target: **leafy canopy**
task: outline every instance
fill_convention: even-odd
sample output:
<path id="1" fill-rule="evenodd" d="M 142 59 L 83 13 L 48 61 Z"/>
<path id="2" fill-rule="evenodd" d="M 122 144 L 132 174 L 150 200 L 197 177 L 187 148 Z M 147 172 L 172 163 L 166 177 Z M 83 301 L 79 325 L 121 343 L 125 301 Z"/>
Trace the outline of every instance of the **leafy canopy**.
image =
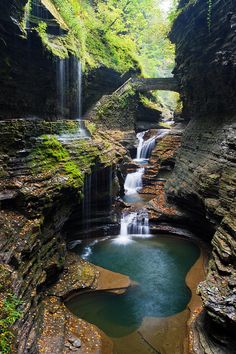
<path id="1" fill-rule="evenodd" d="M 62 20 L 68 30 L 59 38 L 48 35 L 47 31 L 48 24 L 46 19 L 38 21 L 37 30 L 41 37 L 47 48 L 51 50 L 54 54 L 63 58 L 67 56 L 69 52 L 79 57 L 86 68 L 98 67 L 102 65 L 109 67 L 121 72 L 124 72 L 132 68 L 142 68 L 143 72 L 146 76 L 159 76 L 168 73 L 173 66 L 174 50 L 167 37 L 170 26 L 170 21 L 162 7 L 164 0 L 53 0 L 42 0 L 42 3 L 52 12 L 53 6 L 53 13 L 60 25 Z"/>

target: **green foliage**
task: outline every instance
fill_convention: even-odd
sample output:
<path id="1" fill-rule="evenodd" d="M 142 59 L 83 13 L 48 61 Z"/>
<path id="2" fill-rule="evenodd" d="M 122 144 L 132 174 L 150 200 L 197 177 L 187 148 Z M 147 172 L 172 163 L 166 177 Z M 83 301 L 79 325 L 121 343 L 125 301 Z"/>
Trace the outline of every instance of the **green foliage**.
<path id="1" fill-rule="evenodd" d="M 143 31 L 141 31 L 139 35 L 140 55 L 140 60 L 143 70 L 144 76 L 149 77 L 162 77 L 169 76 L 174 67 L 175 47 L 171 43 L 168 38 L 168 34 L 170 30 L 172 24 L 170 18 L 161 9 L 160 5 L 161 1 L 156 1 L 151 4 L 151 9 L 146 7 L 146 18 L 147 24 Z"/>
<path id="2" fill-rule="evenodd" d="M 161 112 L 163 108 L 159 100 L 159 98 L 157 95 L 156 97 L 153 95 L 149 95 L 149 97 L 146 96 L 142 94 L 139 94 L 140 98 L 141 101 L 143 105 L 151 109 L 160 110 Z"/>
<path id="3" fill-rule="evenodd" d="M 26 26 L 27 28 L 27 23 L 29 19 L 31 10 L 32 9 L 32 5 L 31 0 L 28 0 L 23 8 L 23 15 L 19 22 L 19 26 L 20 28 L 23 33 L 24 37 L 28 36 L 27 35 Z"/>
<path id="4" fill-rule="evenodd" d="M 20 318 L 21 314 L 20 309 L 19 311 L 19 306 L 21 302 L 15 295 L 11 293 L 7 293 L 4 297 L 1 297 L 0 302 L 0 312 L 1 316 L 0 321 L 0 353 L 3 354 L 8 354 L 12 353 L 12 347 L 14 338 L 14 334 L 12 330 L 12 327 L 16 320 Z"/>
<path id="5" fill-rule="evenodd" d="M 93 135 L 96 131 L 97 129 L 95 124 L 91 122 L 87 121 L 86 122 L 86 127 L 91 135 Z"/>
<path id="6" fill-rule="evenodd" d="M 207 0 L 208 4 L 208 8 L 207 17 L 208 29 L 210 33 L 211 30 L 211 26 L 212 10 L 212 0 Z"/>
<path id="7" fill-rule="evenodd" d="M 57 56 L 63 59 L 67 57 L 68 57 L 68 49 L 67 51 L 68 44 L 66 40 L 66 37 L 60 36 L 62 37 L 57 36 L 53 38 L 51 36 L 50 40 L 49 37 L 47 33 L 47 23 L 42 21 L 41 20 L 35 28 L 34 27 L 35 30 L 38 34 L 40 38 L 46 49 L 53 53 L 53 55 Z M 71 51 L 73 51 L 73 47 L 71 45 Z M 74 50 L 76 50 L 75 47 Z"/>
<path id="8" fill-rule="evenodd" d="M 81 59 L 84 68 L 95 68 L 101 65 L 112 68 L 120 72 L 125 72 L 134 67 L 139 69 L 143 68 L 144 74 L 148 76 L 158 76 L 163 75 L 163 71 L 173 66 L 174 48 L 170 43 L 167 37 L 170 22 L 162 12 L 159 5 L 162 0 L 96 0 L 92 1 L 86 0 L 44 0 L 43 4 L 51 10 L 61 28 L 68 30 L 63 35 L 57 36 L 48 34 L 48 27 L 49 23 L 45 20 L 34 18 L 32 20 L 39 35 L 46 48 L 55 55 L 63 58 L 67 57 L 71 53 Z"/>

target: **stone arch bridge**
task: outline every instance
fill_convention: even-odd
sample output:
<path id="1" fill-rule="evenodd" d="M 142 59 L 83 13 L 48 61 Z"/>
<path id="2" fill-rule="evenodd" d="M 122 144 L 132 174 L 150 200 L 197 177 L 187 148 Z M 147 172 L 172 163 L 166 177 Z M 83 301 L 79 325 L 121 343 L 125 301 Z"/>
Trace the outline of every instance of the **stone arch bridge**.
<path id="1" fill-rule="evenodd" d="M 121 94 L 125 91 L 130 87 L 134 90 L 140 92 L 145 92 L 157 90 L 161 90 L 178 92 L 180 91 L 178 81 L 173 77 L 169 78 L 131 78 L 126 81 L 123 85 L 116 90 L 116 93 L 120 93 Z"/>

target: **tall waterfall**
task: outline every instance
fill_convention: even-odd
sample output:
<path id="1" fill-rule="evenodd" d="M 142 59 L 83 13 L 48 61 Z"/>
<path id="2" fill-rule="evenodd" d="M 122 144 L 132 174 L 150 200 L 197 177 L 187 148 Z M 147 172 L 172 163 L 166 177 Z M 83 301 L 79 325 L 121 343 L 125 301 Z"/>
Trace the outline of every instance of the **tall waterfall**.
<path id="1" fill-rule="evenodd" d="M 75 59 L 74 62 L 74 72 L 76 81 L 75 86 L 76 90 L 75 99 L 75 118 L 77 119 L 81 119 L 82 115 L 82 67 L 81 62 L 77 59 Z"/>
<path id="2" fill-rule="evenodd" d="M 67 91 L 69 87 L 69 61 L 68 59 L 64 59 L 58 58 L 57 63 L 56 70 L 57 68 L 57 87 L 58 107 L 58 111 L 60 114 L 62 118 L 64 118 L 67 112 Z"/>
<path id="3" fill-rule="evenodd" d="M 115 242 L 121 244 L 126 244 L 132 241 L 131 240 L 132 235 L 149 235 L 150 233 L 149 224 L 149 220 L 147 211 L 144 209 L 145 210 L 140 210 L 137 212 L 127 213 L 123 213 L 121 220 L 120 232 L 119 236 L 115 239 Z"/>
<path id="4" fill-rule="evenodd" d="M 124 187 L 126 195 L 133 194 L 140 190 L 142 187 L 143 186 L 142 181 L 142 177 L 144 173 L 144 168 L 140 168 L 135 172 L 127 174 L 125 181 Z"/>
<path id="5" fill-rule="evenodd" d="M 57 87 L 58 107 L 58 111 L 62 118 L 67 117 L 77 119 L 81 119 L 82 115 L 82 66 L 80 61 L 75 57 L 73 57 L 64 59 L 58 58 L 57 63 L 56 72 L 57 70 Z"/>

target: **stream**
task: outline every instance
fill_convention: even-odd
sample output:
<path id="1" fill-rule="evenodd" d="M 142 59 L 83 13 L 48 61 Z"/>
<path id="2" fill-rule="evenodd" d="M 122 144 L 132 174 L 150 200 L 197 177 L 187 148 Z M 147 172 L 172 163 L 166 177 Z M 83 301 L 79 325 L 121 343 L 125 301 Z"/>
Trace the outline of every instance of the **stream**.
<path id="1" fill-rule="evenodd" d="M 109 292 L 95 292 L 78 295 L 68 301 L 67 306 L 76 316 L 96 325 L 112 338 L 124 338 L 132 333 L 137 332 L 145 318 L 153 317 L 157 318 L 171 316 L 179 313 L 185 309 L 191 297 L 191 291 L 186 287 L 185 279 L 188 272 L 199 257 L 200 253 L 198 246 L 188 240 L 168 235 L 150 235 L 148 213 L 146 207 L 147 199 L 141 195 L 142 185 L 142 178 L 153 149 L 160 138 L 169 133 L 163 129 L 145 141 L 145 132 L 138 133 L 137 138 L 139 142 L 136 157 L 134 161 L 137 165 L 137 169 L 127 174 L 124 186 L 125 192 L 124 201 L 131 205 L 131 209 L 124 210 L 121 216 L 119 235 L 100 239 L 87 240 L 77 244 L 75 250 L 83 259 L 112 271 L 127 275 L 135 282 L 134 286 L 129 287 L 125 293 L 119 295 Z"/>

